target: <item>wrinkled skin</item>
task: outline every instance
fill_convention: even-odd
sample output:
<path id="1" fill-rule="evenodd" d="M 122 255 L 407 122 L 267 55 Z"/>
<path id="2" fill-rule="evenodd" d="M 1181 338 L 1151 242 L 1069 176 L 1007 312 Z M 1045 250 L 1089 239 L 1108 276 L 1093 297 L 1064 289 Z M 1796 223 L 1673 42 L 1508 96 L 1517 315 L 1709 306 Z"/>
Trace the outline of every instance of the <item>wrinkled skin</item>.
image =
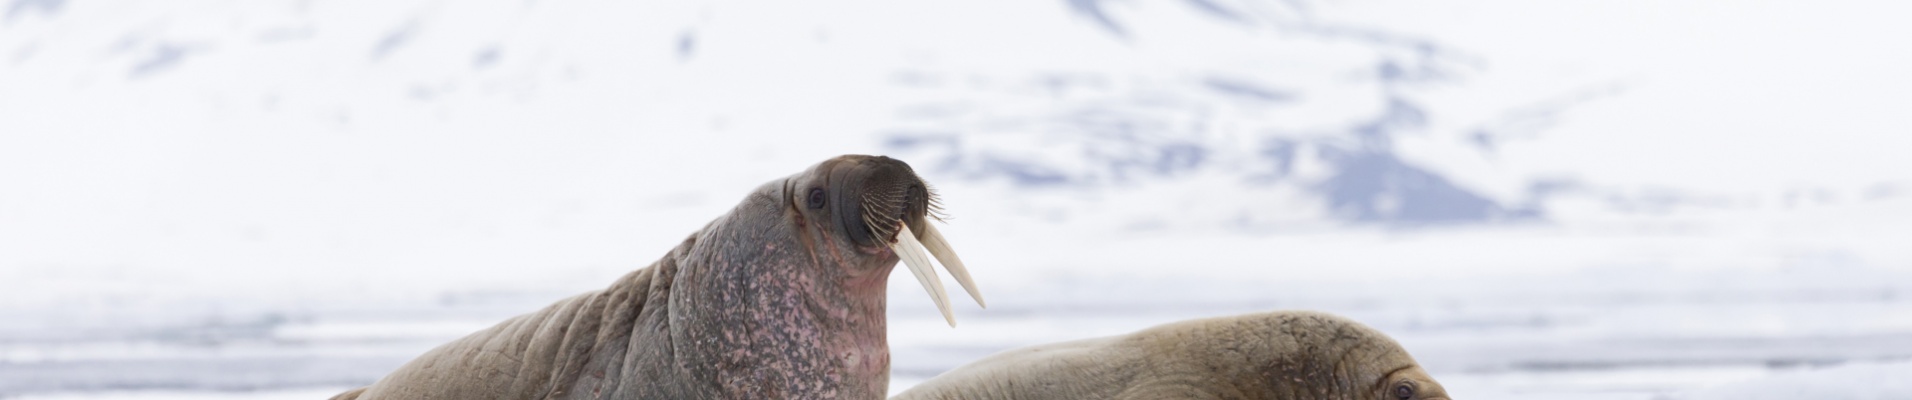
<path id="1" fill-rule="evenodd" d="M 1272 312 L 1170 323 L 1126 335 L 1049 344 L 1006 351 L 945 373 L 893 397 L 900 400 L 956 399 L 1250 399 L 1447 400 L 1445 391 L 1396 342 L 1375 330 L 1338 316 L 1313 312 Z"/>
<path id="2" fill-rule="evenodd" d="M 889 364 L 885 320 L 886 280 L 899 259 L 885 244 L 894 240 L 864 226 L 866 211 L 914 225 L 923 224 L 928 200 L 927 188 L 906 164 L 889 158 L 851 155 L 834 158 L 793 176 L 764 184 L 728 213 L 692 235 L 657 262 L 622 277 L 604 290 L 579 295 L 433 349 L 370 386 L 338 394 L 337 400 L 446 399 L 878 399 L 887 394 Z"/>

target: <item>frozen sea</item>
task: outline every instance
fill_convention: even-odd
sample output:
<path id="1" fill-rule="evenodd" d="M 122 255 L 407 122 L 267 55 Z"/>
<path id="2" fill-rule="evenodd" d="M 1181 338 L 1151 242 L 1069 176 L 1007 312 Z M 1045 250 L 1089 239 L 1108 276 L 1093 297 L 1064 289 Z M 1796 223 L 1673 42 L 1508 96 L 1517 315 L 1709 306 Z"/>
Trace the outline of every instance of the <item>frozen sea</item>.
<path id="1" fill-rule="evenodd" d="M 1912 53 L 1888 38 L 1912 36 L 1904 5 L 1863 1 L 1182 0 L 820 1 L 209 1 L 10 0 L 0 3 L 0 399 L 313 399 L 368 383 L 430 347 L 610 281 L 652 261 L 759 185 L 840 153 L 886 154 L 909 162 L 940 191 L 952 218 L 944 228 L 992 304 L 983 310 L 954 293 L 959 327 L 948 327 L 909 277 L 891 280 L 890 312 L 893 392 L 995 351 L 1060 340 L 1119 334 L 1171 321 L 1280 309 L 1311 309 L 1345 315 L 1393 335 L 1459 399 L 1912 399 L 1912 113 Z"/>

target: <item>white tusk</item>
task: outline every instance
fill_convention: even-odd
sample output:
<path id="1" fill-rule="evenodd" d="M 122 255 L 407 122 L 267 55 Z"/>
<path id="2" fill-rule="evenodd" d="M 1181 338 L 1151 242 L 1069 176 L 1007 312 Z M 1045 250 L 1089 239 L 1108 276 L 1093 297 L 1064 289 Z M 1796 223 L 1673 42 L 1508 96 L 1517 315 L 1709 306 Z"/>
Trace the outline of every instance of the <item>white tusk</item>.
<path id="1" fill-rule="evenodd" d="M 923 246 L 906 224 L 899 224 L 901 226 L 897 236 L 898 240 L 891 244 L 892 248 L 923 285 L 951 327 L 957 326 L 948 302 L 947 295 L 927 256 L 923 253 Z"/>
<path id="2" fill-rule="evenodd" d="M 924 236 L 922 243 L 929 253 L 934 256 L 980 306 L 986 308 L 986 303 L 963 263 L 953 250 L 944 236 L 931 224 L 926 223 L 924 227 Z"/>

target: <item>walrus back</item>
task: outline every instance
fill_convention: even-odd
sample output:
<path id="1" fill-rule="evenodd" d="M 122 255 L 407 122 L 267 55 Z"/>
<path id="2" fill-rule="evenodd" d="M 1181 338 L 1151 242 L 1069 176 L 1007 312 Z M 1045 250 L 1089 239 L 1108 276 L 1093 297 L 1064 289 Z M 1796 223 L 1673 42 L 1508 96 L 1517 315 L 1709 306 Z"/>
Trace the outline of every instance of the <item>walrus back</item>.
<path id="1" fill-rule="evenodd" d="M 432 349 L 369 386 L 347 391 L 335 396 L 331 400 L 547 399 L 568 397 L 566 390 L 573 387 L 581 372 L 594 356 L 616 360 L 622 354 L 596 354 L 603 350 L 622 352 L 649 294 L 657 265 L 628 273 L 607 289 L 586 293 L 562 300 L 536 312 L 515 317 L 494 326 Z"/>
<path id="2" fill-rule="evenodd" d="M 1045 344 L 1003 351 L 946 372 L 894 396 L 891 400 L 1031 399 L 1054 398 L 1113 398 L 1123 389 L 1122 385 L 1111 383 L 1129 380 L 1146 364 L 1129 334 Z"/>
<path id="3" fill-rule="evenodd" d="M 891 398 L 903 400 L 1092 398 L 1101 399 L 1229 398 L 1228 393 L 1260 394 L 1267 398 L 1342 398 L 1358 393 L 1348 382 L 1378 382 L 1389 373 L 1416 366 L 1396 342 L 1378 331 L 1343 317 L 1311 311 L 1277 311 L 1172 322 L 1117 336 L 1040 345 L 1005 351 L 945 372 Z M 1350 367 L 1342 362 L 1363 364 Z"/>

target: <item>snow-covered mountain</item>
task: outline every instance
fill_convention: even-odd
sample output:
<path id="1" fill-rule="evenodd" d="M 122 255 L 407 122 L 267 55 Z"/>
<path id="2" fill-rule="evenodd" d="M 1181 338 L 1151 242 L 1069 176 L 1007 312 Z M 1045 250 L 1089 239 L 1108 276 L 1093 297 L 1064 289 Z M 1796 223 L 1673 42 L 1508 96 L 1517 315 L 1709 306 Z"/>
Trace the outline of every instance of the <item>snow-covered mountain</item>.
<path id="1" fill-rule="evenodd" d="M 14 166 L 44 168 L 94 165 L 107 178 L 135 180 L 134 173 L 180 175 L 184 186 L 222 178 L 145 166 L 192 157 L 205 170 L 258 170 L 260 163 L 223 153 L 309 152 L 400 166 L 527 163 L 532 167 L 580 169 L 571 148 L 595 148 L 607 159 L 663 147 L 691 154 L 748 154 L 754 171 L 781 171 L 827 154 L 864 150 L 907 157 L 944 180 L 999 182 L 1018 187 L 1147 192 L 1156 185 L 1212 180 L 1214 187 L 1182 188 L 1210 211 L 1195 227 L 1279 227 L 1305 221 L 1408 224 L 1576 219 L 1589 212 L 1664 213 L 1670 208 L 1778 208 L 1896 198 L 1908 181 L 1889 143 L 1902 123 L 1887 112 L 1908 84 L 1895 73 L 1907 57 L 1891 49 L 1841 44 L 1887 28 L 1838 7 L 1700 2 L 1633 11 L 1626 5 L 1525 5 L 1480 1 L 1446 3 L 1258 1 L 1077 1 L 894 5 L 841 2 L 791 6 L 744 1 L 653 4 L 510 2 L 327 4 L 296 2 L 125 4 L 21 0 L 6 7 L 6 77 Z M 85 151 L 113 163 L 67 156 L 100 140 L 126 146 Z M 1593 202 L 1589 211 L 1557 209 L 1562 196 Z M 325 166 L 337 174 L 377 174 L 376 166 Z M 448 147 L 434 134 L 495 139 Z M 547 159 L 513 160 L 528 152 L 516 140 L 544 147 Z M 1125 210 L 1108 215 L 1150 225 L 1148 212 Z M 677 163 L 677 157 L 656 157 L 658 165 L 629 161 L 605 167 L 652 167 Z M 258 173 L 304 185 L 274 169 L 294 160 L 277 160 Z M 1852 23 L 1833 25 L 1814 20 L 1851 16 Z M 1253 200 L 1208 200 L 1247 193 Z M 1776 18 L 1801 27 L 1773 28 Z"/>
<path id="2" fill-rule="evenodd" d="M 273 390 L 358 385 L 430 344 L 607 281 L 652 259 L 756 186 L 838 153 L 882 153 L 907 160 L 938 186 L 955 218 L 946 230 L 980 264 L 996 310 L 963 310 L 964 330 L 943 330 L 913 295 L 893 298 L 898 387 L 976 356 L 1030 342 L 1111 333 L 1170 320 L 1270 308 L 1316 308 L 1352 315 L 1393 333 L 1478 397 L 1656 395 L 1802 365 L 1904 360 L 1912 263 L 1912 161 L 1905 160 L 1912 54 L 1888 39 L 1912 35 L 1896 18 L 1909 7 L 1878 2 L 1245 0 L 877 1 L 173 1 L 7 0 L 0 15 L 0 396 L 102 390 Z M 1172 294 L 1145 304 L 1129 295 L 1153 287 Z"/>

